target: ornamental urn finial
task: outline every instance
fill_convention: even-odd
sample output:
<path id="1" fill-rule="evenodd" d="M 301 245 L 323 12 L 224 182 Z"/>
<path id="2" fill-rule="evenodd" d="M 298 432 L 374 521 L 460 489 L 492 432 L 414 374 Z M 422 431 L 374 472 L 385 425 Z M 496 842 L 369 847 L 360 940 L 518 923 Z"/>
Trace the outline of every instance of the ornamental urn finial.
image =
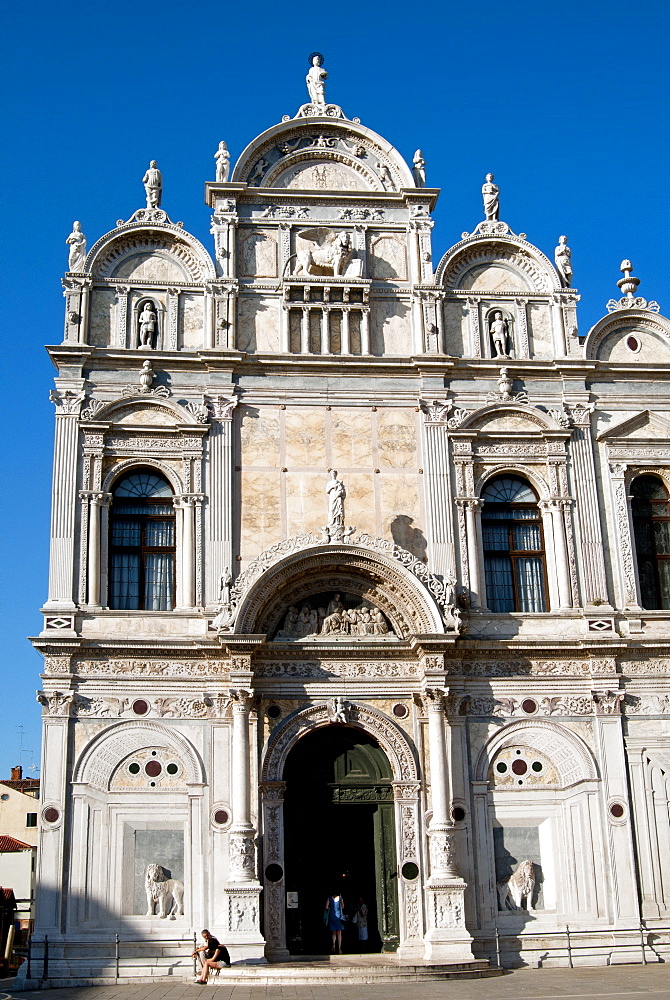
<path id="1" fill-rule="evenodd" d="M 630 260 L 625 259 L 621 262 L 620 269 L 624 274 L 624 278 L 620 280 L 616 283 L 623 293 L 630 298 L 633 298 L 640 283 L 640 279 L 632 275 L 633 266 Z"/>

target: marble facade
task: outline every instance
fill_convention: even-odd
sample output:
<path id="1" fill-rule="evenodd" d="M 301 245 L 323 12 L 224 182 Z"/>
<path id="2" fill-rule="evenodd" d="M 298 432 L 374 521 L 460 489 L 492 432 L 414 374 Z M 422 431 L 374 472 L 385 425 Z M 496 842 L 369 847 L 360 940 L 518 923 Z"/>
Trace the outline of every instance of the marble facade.
<path id="1" fill-rule="evenodd" d="M 631 512 L 631 487 L 638 476 L 651 474 L 670 489 L 670 322 L 638 290 L 628 266 L 603 319 L 581 334 L 569 250 L 562 236 L 555 261 L 499 219 L 505 194 L 487 179 L 485 216 L 436 263 L 431 247 L 436 188 L 426 187 L 426 162 L 417 150 L 413 170 L 389 143 L 334 104 L 310 103 L 251 141 L 230 172 L 227 146 L 219 145 L 216 180 L 206 184 L 214 252 L 169 218 L 170 186 L 153 164 L 145 176 L 147 204 L 87 248 L 78 223 L 71 236 L 63 340 L 54 346 L 56 428 L 49 592 L 36 648 L 43 653 L 44 740 L 36 937 L 50 936 L 53 971 L 75 979 L 109 964 L 98 943 L 104 931 L 152 942 L 166 936 L 165 919 L 145 913 L 145 866 L 158 863 L 186 888 L 168 931 L 188 948 L 194 932 L 210 926 L 238 962 L 287 958 L 283 801 L 286 758 L 306 733 L 337 724 L 360 730 L 376 739 L 390 763 L 394 804 L 400 957 L 445 962 L 487 957 L 508 964 L 567 963 L 570 927 L 574 961 L 586 965 L 670 958 L 669 794 L 670 609 L 644 608 Z M 116 483 L 134 469 L 153 471 L 167 482 L 175 510 L 176 560 L 173 608 L 161 611 L 114 609 L 110 594 L 110 521 Z M 482 494 L 488 481 L 504 473 L 525 478 L 537 497 L 546 552 L 545 612 L 493 612 L 482 546 Z M 533 862 L 537 883 L 519 909 L 501 884 L 524 861 Z M 336 591 L 358 610 L 360 627 L 320 628 Z M 326 486 L 334 469 L 346 492 L 341 522 L 330 519 Z M 324 611 L 317 630 L 285 625 L 290 608 Z M 316 61 L 310 95 L 324 93 L 322 62 Z M 374 613 L 384 629 L 364 628 Z"/>

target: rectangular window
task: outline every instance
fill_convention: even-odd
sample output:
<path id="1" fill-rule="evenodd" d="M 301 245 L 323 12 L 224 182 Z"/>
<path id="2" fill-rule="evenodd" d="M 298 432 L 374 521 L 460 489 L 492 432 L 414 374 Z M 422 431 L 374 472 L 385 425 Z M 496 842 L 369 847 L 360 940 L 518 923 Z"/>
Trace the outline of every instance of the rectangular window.
<path id="1" fill-rule="evenodd" d="M 37 813 L 27 813 L 26 818 L 26 828 L 33 828 L 37 827 Z"/>

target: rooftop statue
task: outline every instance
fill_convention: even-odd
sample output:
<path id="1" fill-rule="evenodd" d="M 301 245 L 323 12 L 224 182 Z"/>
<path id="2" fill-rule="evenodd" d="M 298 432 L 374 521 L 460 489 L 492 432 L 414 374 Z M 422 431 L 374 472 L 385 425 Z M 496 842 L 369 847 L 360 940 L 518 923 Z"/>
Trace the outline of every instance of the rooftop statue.
<path id="1" fill-rule="evenodd" d="M 571 250 L 567 245 L 567 237 L 563 235 L 559 237 L 559 243 L 554 252 L 555 265 L 564 284 L 568 288 L 572 287 L 572 280 L 573 272 L 571 262 Z"/>
<path id="2" fill-rule="evenodd" d="M 220 141 L 218 149 L 214 156 L 216 163 L 216 183 L 226 182 L 228 180 L 230 165 L 230 154 L 227 148 L 226 141 Z"/>
<path id="3" fill-rule="evenodd" d="M 156 208 L 160 207 L 162 195 L 162 176 L 160 171 L 157 166 L 157 161 L 152 160 L 143 178 L 143 183 L 145 188 L 147 203 L 147 208 Z"/>
<path id="4" fill-rule="evenodd" d="M 499 189 L 497 185 L 493 183 L 494 177 L 493 173 L 488 173 L 484 184 L 482 187 L 482 192 L 485 216 L 486 221 L 499 221 Z"/>
<path id="5" fill-rule="evenodd" d="M 426 163 L 421 150 L 419 148 L 415 153 L 413 159 L 413 175 L 415 183 L 417 187 L 425 187 L 426 183 L 426 174 L 425 169 Z"/>
<path id="6" fill-rule="evenodd" d="M 328 74 L 323 68 L 323 62 L 324 58 L 321 53 L 316 52 L 311 54 L 309 58 L 310 68 L 306 77 L 306 83 L 311 103 L 315 105 L 325 105 L 326 101 L 325 96 L 325 82 Z"/>
<path id="7" fill-rule="evenodd" d="M 68 268 L 69 272 L 79 272 L 83 271 L 86 257 L 86 239 L 81 230 L 80 222 L 76 220 L 73 224 L 73 231 L 66 240 L 66 244 L 70 245 L 68 264 Z"/>

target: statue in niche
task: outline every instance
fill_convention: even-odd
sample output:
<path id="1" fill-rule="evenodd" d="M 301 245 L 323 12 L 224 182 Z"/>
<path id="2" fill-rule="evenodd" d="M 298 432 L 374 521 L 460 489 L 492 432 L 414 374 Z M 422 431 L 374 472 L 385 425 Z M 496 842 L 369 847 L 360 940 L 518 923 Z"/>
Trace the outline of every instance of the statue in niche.
<path id="1" fill-rule="evenodd" d="M 70 247 L 68 263 L 68 270 L 75 273 L 83 271 L 86 257 L 86 239 L 81 230 L 80 221 L 74 221 L 73 226 L 73 231 L 65 241 Z"/>
<path id="2" fill-rule="evenodd" d="M 218 149 L 214 156 L 216 163 L 216 183 L 226 182 L 228 180 L 230 164 L 230 154 L 227 148 L 226 142 L 222 140 L 219 143 Z"/>
<path id="3" fill-rule="evenodd" d="M 325 81 L 328 75 L 323 66 L 324 56 L 320 53 L 314 51 L 309 58 L 310 68 L 306 77 L 306 81 L 310 102 L 315 105 L 325 105 L 326 101 L 325 96 Z"/>
<path id="4" fill-rule="evenodd" d="M 536 881 L 535 864 L 528 859 L 521 862 L 513 873 L 506 879 L 497 880 L 497 888 L 499 909 L 503 911 L 509 910 L 521 910 L 525 900 L 528 913 L 533 911 L 533 897 Z"/>
<path id="5" fill-rule="evenodd" d="M 508 349 L 509 327 L 507 322 L 503 317 L 502 312 L 496 311 L 490 324 L 490 331 L 497 358 L 509 358 Z"/>
<path id="6" fill-rule="evenodd" d="M 350 234 L 346 232 L 322 231 L 312 230 L 298 234 L 304 239 L 312 239 L 320 237 L 324 241 L 320 244 L 315 242 L 312 246 L 297 251 L 296 255 L 297 261 L 294 271 L 294 276 L 319 273 L 323 271 L 330 272 L 336 277 L 342 277 L 353 254 Z"/>
<path id="7" fill-rule="evenodd" d="M 497 185 L 493 183 L 494 177 L 493 173 L 488 173 L 484 184 L 482 187 L 482 192 L 485 216 L 486 221 L 499 221 L 499 189 Z"/>
<path id="8" fill-rule="evenodd" d="M 145 874 L 145 889 L 147 904 L 147 916 L 153 916 L 157 906 L 158 909 L 157 915 L 161 918 L 175 919 L 178 915 L 184 915 L 184 884 L 181 880 L 173 879 L 168 869 L 156 863 L 152 863 L 147 866 Z"/>
<path id="9" fill-rule="evenodd" d="M 156 329 L 157 315 L 153 307 L 153 303 L 147 300 L 138 318 L 139 328 L 139 346 L 153 348 L 154 336 Z"/>
<path id="10" fill-rule="evenodd" d="M 417 187 L 425 187 L 426 183 L 425 161 L 422 152 L 419 148 L 415 153 L 413 159 L 413 175 L 415 183 Z"/>
<path id="11" fill-rule="evenodd" d="M 554 253 L 555 264 L 564 286 L 568 288 L 572 287 L 572 282 L 573 272 L 571 262 L 571 250 L 567 245 L 567 236 L 563 235 L 559 237 L 559 242 Z"/>
<path id="12" fill-rule="evenodd" d="M 162 197 L 162 174 L 158 168 L 157 161 L 152 160 L 143 178 L 143 184 L 145 189 L 147 204 L 147 208 L 157 208 L 160 206 Z"/>

